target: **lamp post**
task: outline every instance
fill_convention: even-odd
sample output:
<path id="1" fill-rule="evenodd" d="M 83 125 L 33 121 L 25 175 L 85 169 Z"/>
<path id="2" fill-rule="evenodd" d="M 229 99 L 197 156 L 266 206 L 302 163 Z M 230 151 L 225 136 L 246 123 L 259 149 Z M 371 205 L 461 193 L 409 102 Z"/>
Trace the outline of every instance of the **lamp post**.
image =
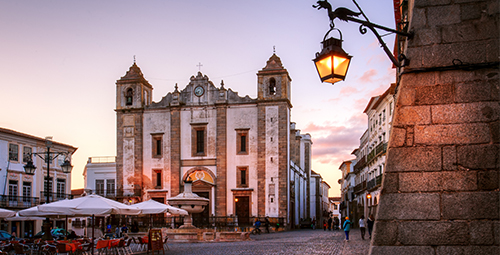
<path id="1" fill-rule="evenodd" d="M 49 183 L 50 177 L 50 163 L 54 160 L 60 156 L 64 156 L 65 158 L 64 162 L 60 166 L 63 172 L 67 174 L 71 172 L 73 166 L 67 158 L 70 153 L 68 152 L 61 152 L 51 151 L 52 143 L 52 137 L 46 137 L 45 140 L 46 151 L 38 153 L 30 153 L 28 162 L 24 167 L 26 174 L 34 175 L 36 167 L 33 163 L 33 155 L 37 156 L 45 161 L 47 168 L 47 172 L 44 189 L 46 197 L 45 203 L 49 203 L 50 201 Z M 47 216 L 44 226 L 44 234 L 43 239 L 46 240 L 52 239 L 50 232 L 50 221 Z"/>
<path id="2" fill-rule="evenodd" d="M 409 64 L 409 60 L 402 54 L 396 59 L 379 34 L 376 29 L 380 29 L 392 33 L 409 38 L 413 38 L 413 33 L 411 32 L 400 31 L 382 26 L 371 22 L 362 10 L 355 0 L 353 0 L 354 3 L 359 10 L 359 12 L 355 12 L 344 7 L 340 7 L 334 10 L 327 0 L 318 0 L 317 5 L 313 5 L 314 8 L 327 10 L 330 21 L 330 29 L 326 34 L 322 42 L 323 48 L 321 52 L 316 54 L 314 61 L 322 82 L 326 82 L 333 83 L 344 80 L 349 64 L 351 57 L 342 49 L 341 45 L 342 39 L 331 38 L 327 39 L 328 33 L 334 29 L 339 30 L 335 28 L 334 21 L 336 18 L 346 22 L 350 21 L 360 24 L 359 30 L 361 34 L 365 34 L 367 30 L 366 28 L 370 29 L 376 37 L 384 51 L 396 67 L 402 67 Z M 360 15 L 363 16 L 365 20 L 354 18 Z"/>

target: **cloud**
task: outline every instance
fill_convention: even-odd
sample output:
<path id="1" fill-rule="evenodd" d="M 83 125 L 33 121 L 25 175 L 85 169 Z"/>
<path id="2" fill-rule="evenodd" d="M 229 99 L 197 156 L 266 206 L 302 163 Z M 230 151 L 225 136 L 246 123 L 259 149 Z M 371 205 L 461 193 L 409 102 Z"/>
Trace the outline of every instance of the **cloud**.
<path id="1" fill-rule="evenodd" d="M 341 96 L 349 96 L 353 94 L 359 93 L 360 92 L 357 88 L 349 86 L 345 86 L 341 88 L 339 94 Z"/>
<path id="2" fill-rule="evenodd" d="M 373 69 L 369 69 L 369 70 L 364 72 L 363 74 L 358 80 L 363 83 L 369 83 L 373 82 L 375 77 L 377 74 L 377 70 Z"/>
<path id="3" fill-rule="evenodd" d="M 312 135 L 313 141 L 313 160 L 322 164 L 328 164 L 354 158 L 350 154 L 354 149 L 359 147 L 359 140 L 366 128 L 366 116 L 363 114 L 357 114 L 348 119 L 343 125 L 336 125 L 329 122 L 322 125 L 318 125 L 313 123 L 308 124 L 304 129 L 305 130 Z"/>

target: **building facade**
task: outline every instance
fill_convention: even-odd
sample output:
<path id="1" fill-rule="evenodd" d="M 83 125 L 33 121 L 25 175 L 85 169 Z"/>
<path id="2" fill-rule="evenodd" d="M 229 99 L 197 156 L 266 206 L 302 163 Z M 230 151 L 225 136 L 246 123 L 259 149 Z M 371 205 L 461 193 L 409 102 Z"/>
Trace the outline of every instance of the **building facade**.
<path id="1" fill-rule="evenodd" d="M 358 212 L 352 208 L 357 208 L 357 204 L 354 204 L 355 200 L 354 197 L 355 177 L 353 167 L 356 163 L 356 159 L 351 160 L 343 161 L 339 168 L 342 174 L 342 178 L 339 181 L 341 188 L 341 201 L 339 210 L 341 215 L 342 223 L 345 217 L 353 218 L 353 213 Z M 354 224 L 356 222 L 350 221 Z"/>
<path id="2" fill-rule="evenodd" d="M 189 82 L 182 91 L 177 87 L 158 102 L 151 102 L 153 87 L 144 77 L 139 67 L 134 63 L 126 74 L 116 82 L 117 149 L 116 166 L 116 176 L 117 198 L 136 202 L 151 198 L 165 202 L 183 191 L 184 180 L 193 179 L 193 192 L 210 200 L 209 205 L 200 217 L 237 215 L 241 224 L 249 223 L 250 218 L 267 216 L 285 219 L 284 225 L 291 227 L 299 223 L 297 219 L 310 217 L 309 198 L 312 141 L 309 134 L 302 135 L 290 121 L 291 101 L 291 78 L 278 57 L 273 53 L 264 68 L 257 73 L 257 98 L 241 97 L 230 89 L 225 89 L 223 81 L 218 88 L 201 72 L 191 77 Z"/>
<path id="3" fill-rule="evenodd" d="M 364 215 L 366 219 L 370 214 L 376 214 L 376 208 L 378 204 L 380 193 L 380 187 L 385 166 L 387 145 L 391 129 L 394 106 L 394 98 L 395 84 L 391 84 L 391 86 L 382 94 L 371 98 L 364 111 L 368 119 L 368 128 L 360 139 L 360 146 L 354 153 L 357 162 L 354 166 L 355 182 L 354 194 L 355 194 L 357 206 L 357 215 Z"/>
<path id="4" fill-rule="evenodd" d="M 46 203 L 47 193 L 50 202 L 71 198 L 71 174 L 63 173 L 60 166 L 65 159 L 71 160 L 71 156 L 77 149 L 76 147 L 51 140 L 51 138 L 42 138 L 4 128 L 0 128 L 0 188 L 2 192 L 0 196 L 0 207 L 16 211 L 29 208 L 41 204 Z M 31 237 L 41 230 L 42 220 L 36 221 L 14 221 L 2 222 L 1 229 L 8 231 L 9 233 L 16 232 L 17 237 Z M 62 154 L 49 163 L 49 169 L 47 169 L 47 162 L 36 155 L 32 155 L 33 164 L 37 167 L 33 176 L 25 173 L 24 167 L 30 158 L 30 154 L 35 153 L 46 153 L 47 149 L 47 141 L 50 141 L 50 151 L 55 152 L 62 152 L 70 154 L 66 159 Z M 55 220 L 52 225 L 63 228 L 65 223 L 64 220 Z M 48 192 L 46 189 L 46 183 L 48 180 Z M 47 171 L 49 171 L 49 178 L 47 178 Z"/>

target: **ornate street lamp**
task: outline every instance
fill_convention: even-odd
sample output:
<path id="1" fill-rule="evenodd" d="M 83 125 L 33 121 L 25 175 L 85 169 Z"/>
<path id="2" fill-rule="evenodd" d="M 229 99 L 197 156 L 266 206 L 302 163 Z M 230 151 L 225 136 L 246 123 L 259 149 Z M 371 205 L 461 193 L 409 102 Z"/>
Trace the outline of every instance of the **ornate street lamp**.
<path id="1" fill-rule="evenodd" d="M 327 0 L 319 0 L 313 7 L 318 9 L 327 9 L 330 22 L 330 29 L 325 36 L 322 43 L 323 44 L 323 48 L 321 52 L 316 54 L 314 61 L 322 82 L 334 83 L 345 79 L 346 74 L 348 69 L 351 57 L 341 47 L 342 38 L 338 39 L 332 38 L 326 39 L 329 32 L 335 29 L 334 20 L 337 18 L 344 21 L 351 21 L 360 24 L 359 30 L 361 34 L 365 34 L 368 28 L 374 33 L 385 52 L 395 66 L 400 67 L 405 66 L 409 64 L 409 60 L 402 54 L 396 59 L 385 43 L 382 38 L 378 33 L 376 29 L 381 29 L 391 33 L 395 33 L 401 36 L 412 38 L 413 34 L 389 28 L 379 25 L 370 22 L 368 18 L 361 9 L 355 0 L 352 0 L 360 12 L 355 12 L 346 8 L 340 7 L 333 11 L 331 6 Z M 363 16 L 365 20 L 358 19 L 359 14 Z"/>
<path id="2" fill-rule="evenodd" d="M 33 155 L 37 156 L 46 162 L 47 166 L 47 174 L 45 182 L 44 189 L 46 197 L 46 203 L 50 202 L 49 182 L 50 176 L 50 163 L 54 160 L 60 156 L 64 156 L 65 158 L 64 162 L 60 166 L 63 172 L 67 174 L 71 173 L 72 167 L 73 167 L 70 162 L 67 158 L 71 153 L 67 152 L 51 152 L 50 149 L 52 145 L 52 137 L 46 137 L 45 141 L 46 147 L 46 152 L 32 153 L 28 154 L 29 158 L 27 163 L 24 167 L 26 174 L 30 175 L 34 175 L 36 167 L 33 163 L 33 158 L 32 160 Z M 50 232 L 50 221 L 47 216 L 44 226 L 44 235 L 41 239 L 47 240 L 52 239 Z"/>
<path id="3" fill-rule="evenodd" d="M 342 39 L 330 38 L 322 41 L 323 47 L 321 52 L 316 53 L 316 58 L 312 61 L 314 61 L 319 75 L 322 82 L 336 83 L 336 82 L 344 80 L 352 57 L 347 54 L 342 48 Z M 325 39 L 328 34 L 325 35 Z"/>

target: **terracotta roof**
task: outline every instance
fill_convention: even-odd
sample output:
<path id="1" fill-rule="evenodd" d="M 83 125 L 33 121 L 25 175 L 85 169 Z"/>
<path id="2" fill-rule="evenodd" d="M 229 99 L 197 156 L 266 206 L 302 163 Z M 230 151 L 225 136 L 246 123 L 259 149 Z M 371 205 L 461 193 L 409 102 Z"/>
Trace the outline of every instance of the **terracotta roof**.
<path id="1" fill-rule="evenodd" d="M 393 95 L 395 92 L 396 84 L 394 83 L 392 83 L 388 89 L 381 95 L 374 97 L 371 98 L 363 113 L 367 113 L 370 109 L 374 109 L 379 106 L 382 101 L 389 95 Z M 373 106 L 372 104 L 373 102 Z"/>

